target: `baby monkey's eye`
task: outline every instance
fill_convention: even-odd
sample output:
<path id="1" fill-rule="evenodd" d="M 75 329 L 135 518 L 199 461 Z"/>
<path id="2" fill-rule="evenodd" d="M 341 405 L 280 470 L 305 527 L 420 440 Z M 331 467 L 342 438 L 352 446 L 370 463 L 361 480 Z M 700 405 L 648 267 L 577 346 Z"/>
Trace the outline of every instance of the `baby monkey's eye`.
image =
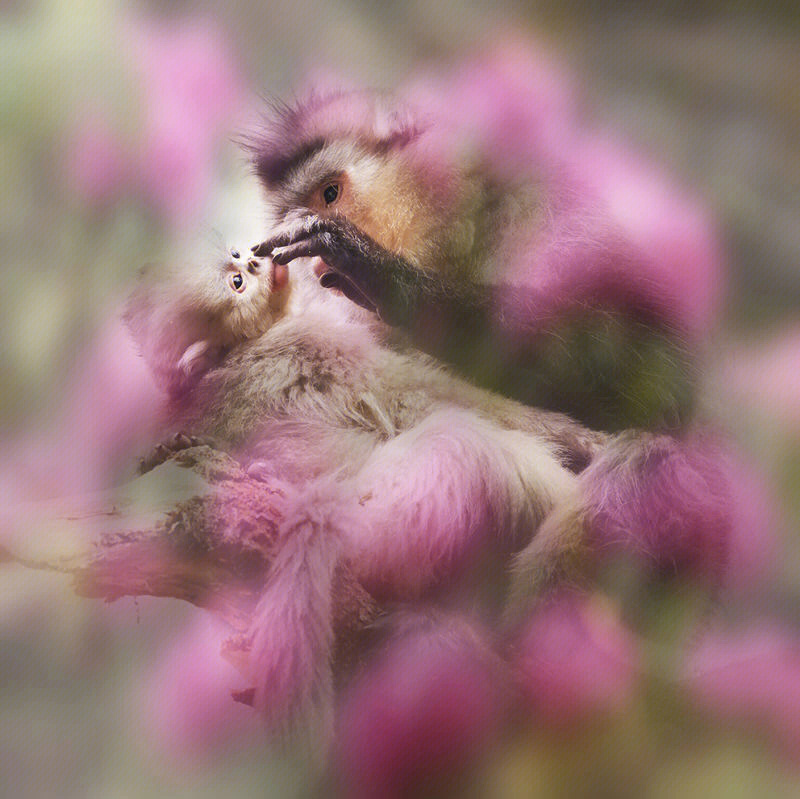
<path id="1" fill-rule="evenodd" d="M 323 190 L 322 195 L 326 205 L 330 206 L 338 199 L 340 192 L 340 187 L 338 183 L 329 183 Z"/>
<path id="2" fill-rule="evenodd" d="M 236 259 L 240 258 L 240 252 L 234 248 L 230 250 L 230 253 L 233 258 Z"/>
<path id="3" fill-rule="evenodd" d="M 237 292 L 242 292 L 245 287 L 245 280 L 243 275 L 239 272 L 234 272 L 229 278 L 229 283 L 232 288 Z"/>

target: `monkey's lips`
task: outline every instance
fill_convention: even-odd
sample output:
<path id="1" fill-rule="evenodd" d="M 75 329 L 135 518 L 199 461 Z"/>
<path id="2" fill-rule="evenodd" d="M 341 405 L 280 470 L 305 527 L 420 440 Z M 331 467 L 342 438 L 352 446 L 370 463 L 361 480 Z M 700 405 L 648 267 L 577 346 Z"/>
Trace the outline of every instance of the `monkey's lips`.
<path id="1" fill-rule="evenodd" d="M 377 313 L 376 306 L 346 277 L 334 271 L 320 259 L 316 259 L 313 268 L 314 274 L 319 278 L 319 282 L 322 287 L 340 293 L 353 302 L 371 312 Z"/>
<path id="2" fill-rule="evenodd" d="M 271 280 L 271 288 L 270 290 L 274 292 L 281 291 L 288 286 L 288 270 L 286 266 L 271 262 L 272 271 Z"/>

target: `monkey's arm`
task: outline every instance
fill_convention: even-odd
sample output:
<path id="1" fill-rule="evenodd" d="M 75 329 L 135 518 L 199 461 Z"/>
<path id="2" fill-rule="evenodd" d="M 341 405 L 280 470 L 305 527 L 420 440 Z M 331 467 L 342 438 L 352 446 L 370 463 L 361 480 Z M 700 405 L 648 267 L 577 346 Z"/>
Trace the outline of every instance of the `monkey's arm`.
<path id="1" fill-rule="evenodd" d="M 692 406 L 692 360 L 676 334 L 663 325 L 628 312 L 588 308 L 564 318 L 542 320 L 534 309 L 544 306 L 534 287 L 455 283 L 419 269 L 399 255 L 386 250 L 343 218 L 307 215 L 286 224 L 255 250 L 258 256 L 271 253 L 275 263 L 285 264 L 299 257 L 320 257 L 332 271 L 322 278 L 323 286 L 340 288 L 350 299 L 377 312 L 385 322 L 408 331 L 413 345 L 448 364 L 473 383 L 527 404 L 566 412 L 591 426 L 611 430 L 633 426 L 670 428 L 681 423 Z"/>

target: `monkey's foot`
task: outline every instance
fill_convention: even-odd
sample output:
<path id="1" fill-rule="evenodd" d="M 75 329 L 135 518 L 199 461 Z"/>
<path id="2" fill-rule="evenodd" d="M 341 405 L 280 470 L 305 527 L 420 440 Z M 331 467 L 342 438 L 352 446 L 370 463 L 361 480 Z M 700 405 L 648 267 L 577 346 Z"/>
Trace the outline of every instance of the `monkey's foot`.
<path id="1" fill-rule="evenodd" d="M 179 431 L 171 438 L 156 445 L 149 454 L 139 460 L 138 474 L 144 474 L 173 457 L 176 453 L 192 447 L 208 444 L 206 440 Z"/>

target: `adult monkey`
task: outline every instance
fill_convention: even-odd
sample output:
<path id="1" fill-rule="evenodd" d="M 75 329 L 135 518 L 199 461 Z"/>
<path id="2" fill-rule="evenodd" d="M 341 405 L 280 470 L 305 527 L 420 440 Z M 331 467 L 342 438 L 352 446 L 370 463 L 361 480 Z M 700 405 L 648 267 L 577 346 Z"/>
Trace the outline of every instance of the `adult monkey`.
<path id="1" fill-rule="evenodd" d="M 692 406 L 692 357 L 684 344 L 685 322 L 675 310 L 682 299 L 649 269 L 651 257 L 630 241 L 597 195 L 558 165 L 521 164 L 491 157 L 482 147 L 466 146 L 460 131 L 434 116 L 419 115 L 388 95 L 366 91 L 313 96 L 293 107 L 278 107 L 262 131 L 249 142 L 274 218 L 283 222 L 255 251 L 283 265 L 299 257 L 318 257 L 322 285 L 340 290 L 407 333 L 413 345 L 444 361 L 475 383 L 531 405 L 565 411 L 592 427 L 613 430 L 629 427 L 674 428 L 685 420 Z"/>

